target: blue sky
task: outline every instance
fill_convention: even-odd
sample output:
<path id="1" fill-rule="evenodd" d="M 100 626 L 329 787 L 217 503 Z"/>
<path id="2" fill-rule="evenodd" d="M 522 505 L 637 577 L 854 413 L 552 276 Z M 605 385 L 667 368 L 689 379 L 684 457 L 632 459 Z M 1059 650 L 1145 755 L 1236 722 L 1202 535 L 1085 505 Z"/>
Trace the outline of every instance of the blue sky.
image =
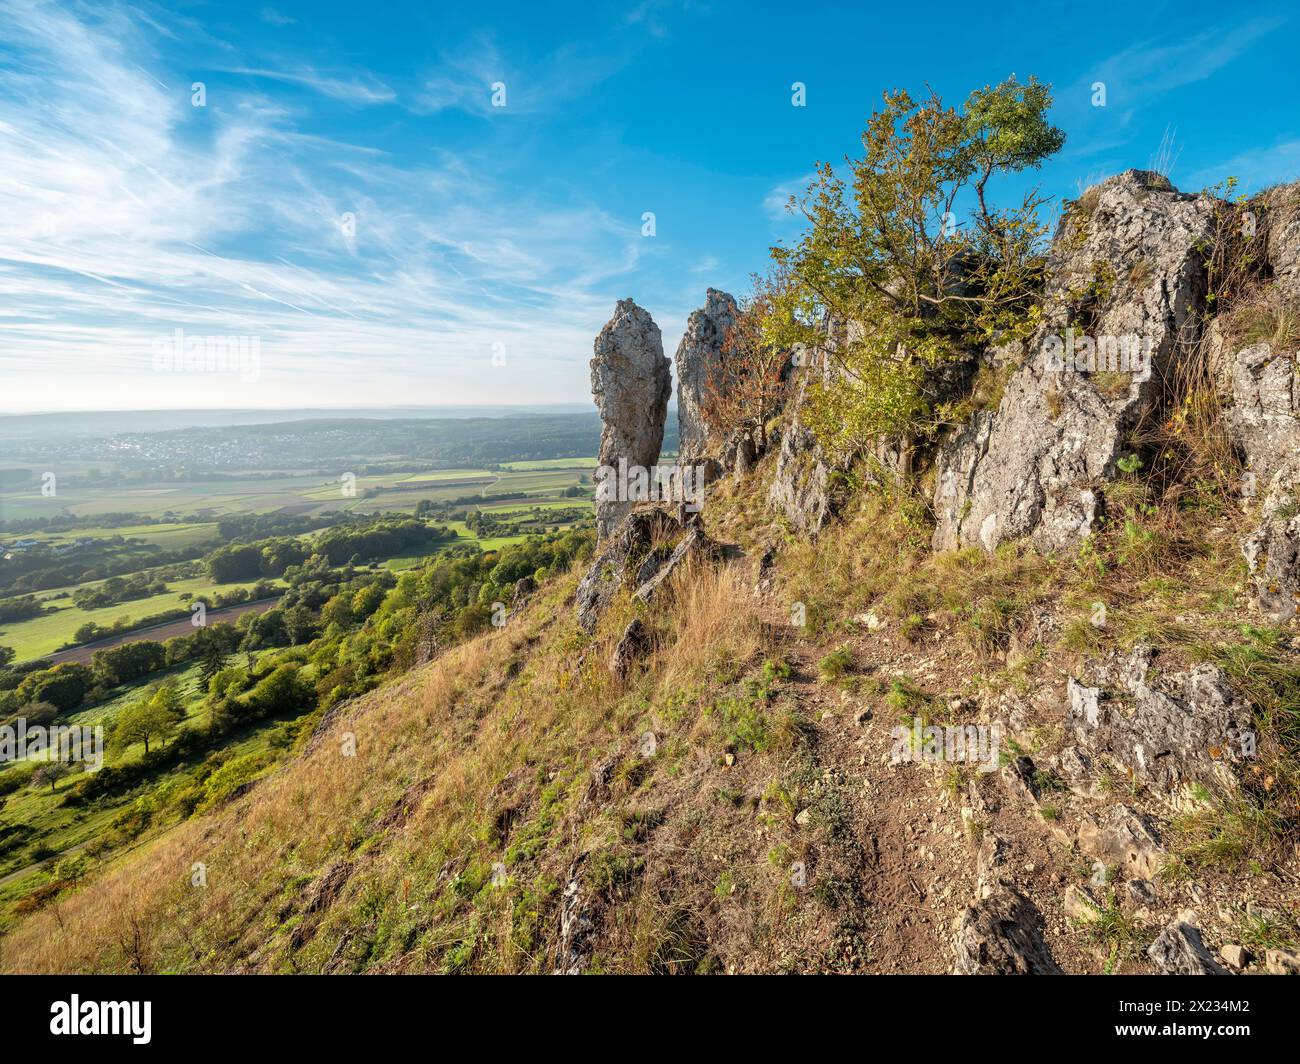
<path id="1" fill-rule="evenodd" d="M 1122 168 L 1149 165 L 1167 132 L 1174 138 L 1172 180 L 1190 190 L 1236 174 L 1247 189 L 1300 176 L 1300 66 L 1294 56 L 1300 18 L 1284 5 L 1110 3 L 855 5 L 807 3 L 475 4 L 73 4 L 0 0 L 0 411 L 155 408 L 568 403 L 587 399 L 590 343 L 620 297 L 632 296 L 655 316 L 671 356 L 688 314 L 711 284 L 740 294 L 772 244 L 798 231 L 780 206 L 819 160 L 841 161 L 886 87 L 934 88 L 951 102 L 1012 73 L 1052 82 L 1067 146 L 1036 178 L 1047 193 L 1065 197 Z M 180 329 L 185 337 L 255 336 L 260 357 L 252 373 L 160 373 L 156 342 Z M 806 107 L 791 106 L 793 82 L 806 84 Z M 1092 106 L 1096 81 L 1106 84 L 1106 107 Z M 505 84 L 505 107 L 493 107 L 493 83 Z M 644 213 L 654 212 L 655 235 L 643 236 Z"/>

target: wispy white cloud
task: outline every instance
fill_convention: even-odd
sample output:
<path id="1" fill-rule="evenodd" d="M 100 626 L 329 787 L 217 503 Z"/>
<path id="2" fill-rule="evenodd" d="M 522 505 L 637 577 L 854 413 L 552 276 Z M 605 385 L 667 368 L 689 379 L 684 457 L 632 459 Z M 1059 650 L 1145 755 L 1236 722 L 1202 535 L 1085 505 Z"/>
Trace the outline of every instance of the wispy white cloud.
<path id="1" fill-rule="evenodd" d="M 1234 22 L 1225 21 L 1181 37 L 1167 36 L 1133 44 L 1087 68 L 1075 84 L 1058 93 L 1056 118 L 1070 129 L 1085 131 L 1071 136 L 1061 157 L 1067 161 L 1085 161 L 1093 167 L 1109 157 L 1131 159 L 1138 114 L 1158 106 L 1170 93 L 1210 78 L 1246 55 L 1252 47 L 1283 27 L 1290 19 L 1282 14 L 1249 14 Z M 1095 106 L 1096 84 L 1104 86 L 1105 106 Z M 1108 162 L 1102 169 L 1114 170 L 1114 166 Z"/>
<path id="2" fill-rule="evenodd" d="M 444 52 L 430 68 L 413 108 L 427 112 L 455 109 L 474 114 L 532 114 L 557 110 L 567 101 L 586 94 L 627 65 L 641 43 L 635 34 L 613 43 L 606 41 L 600 49 L 570 44 L 523 63 L 504 54 L 490 36 L 484 35 Z M 493 105 L 494 85 L 505 86 L 505 106 Z"/>
<path id="3" fill-rule="evenodd" d="M 811 172 L 802 176 L 775 185 L 764 195 L 762 207 L 769 220 L 780 221 L 790 217 L 789 208 L 791 197 L 799 198 L 807 189 L 809 185 L 816 177 L 815 173 Z"/>
<path id="4" fill-rule="evenodd" d="M 610 292 L 642 254 L 637 228 L 579 200 L 559 204 L 503 194 L 475 159 L 435 152 L 419 165 L 399 163 L 382 151 L 301 132 L 301 115 L 256 93 L 223 91 L 205 109 L 190 106 L 190 75 L 167 70 L 154 57 L 158 31 L 107 8 L 97 21 L 55 6 L 0 0 L 0 34 L 13 53 L 0 68 L 0 370 L 5 378 L 1 409 L 425 402 L 571 401 L 582 385 L 592 336 L 611 311 Z M 262 373 L 256 384 L 225 376 L 158 374 L 152 367 L 152 341 L 177 327 L 189 334 L 256 335 L 262 344 Z"/>
<path id="5" fill-rule="evenodd" d="M 396 97 L 395 91 L 369 74 L 333 75 L 323 73 L 311 67 L 303 67 L 293 70 L 242 68 L 227 69 L 226 73 L 273 80 L 305 87 L 329 97 L 351 103 L 366 105 L 392 102 Z"/>
<path id="6" fill-rule="evenodd" d="M 264 6 L 260 11 L 259 16 L 261 20 L 271 25 L 280 26 L 294 25 L 298 22 L 295 18 L 286 15 L 271 6 Z"/>
<path id="7" fill-rule="evenodd" d="M 1156 39 L 1128 47 L 1106 59 L 1093 69 L 1092 80 L 1106 83 L 1109 106 L 1124 108 L 1149 105 L 1165 94 L 1178 88 L 1205 80 L 1246 53 L 1256 42 L 1279 29 L 1288 20 L 1282 15 L 1250 16 L 1237 23 L 1212 26 L 1180 40 Z"/>
<path id="8" fill-rule="evenodd" d="M 1185 188 L 1196 189 L 1214 186 L 1230 177 L 1238 178 L 1239 191 L 1249 194 L 1278 183 L 1300 180 L 1300 140 L 1288 140 L 1271 146 L 1240 153 L 1220 163 L 1200 169 L 1185 180 Z"/>

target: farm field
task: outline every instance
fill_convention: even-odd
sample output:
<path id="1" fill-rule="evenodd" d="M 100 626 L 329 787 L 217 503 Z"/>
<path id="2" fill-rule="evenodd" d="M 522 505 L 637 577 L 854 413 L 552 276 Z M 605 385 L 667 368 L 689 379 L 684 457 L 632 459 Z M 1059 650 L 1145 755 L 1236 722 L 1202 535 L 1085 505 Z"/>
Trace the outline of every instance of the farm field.
<path id="1" fill-rule="evenodd" d="M 103 776 L 87 776 L 78 765 L 61 777 L 46 764 L 0 764 L 0 936 L 11 921 L 74 889 L 89 868 L 100 869 L 264 771 L 288 750 L 314 713 L 372 688 L 383 671 L 404 667 L 428 638 L 453 640 L 485 622 L 477 596 L 499 563 L 474 553 L 515 548 L 506 568 L 579 551 L 584 538 L 552 535 L 591 525 L 594 459 L 570 457 L 594 445 L 598 422 L 585 414 L 581 418 L 489 419 L 444 424 L 434 436 L 424 422 L 316 419 L 275 426 L 89 435 L 81 421 L 62 439 L 13 436 L 0 469 L 0 609 L 0 685 L 0 720 L 102 726 L 129 739 L 107 745 Z M 448 548 L 466 556 L 430 577 L 420 596 L 435 595 L 430 637 L 407 609 L 369 619 L 394 589 L 394 574 L 422 568 Z M 181 665 L 139 649 L 93 659 L 97 652 L 129 643 L 162 643 L 177 637 Z M 109 669 L 111 660 L 148 660 L 146 677 L 121 683 Z M 206 602 L 209 635 L 189 624 L 193 602 Z M 216 599 L 259 586 L 257 601 L 217 606 Z M 153 686 L 175 684 L 178 706 L 155 701 Z M 41 494 L 43 470 L 56 471 L 55 492 Z M 141 727 L 155 729 L 148 757 L 139 736 Z M 25 617 L 34 599 L 46 612 Z M 492 592 L 506 596 L 514 578 Z"/>
<path id="2" fill-rule="evenodd" d="M 132 621 L 162 613 L 187 609 L 192 602 L 203 600 L 204 596 L 236 589 L 250 589 L 257 581 L 217 585 L 206 577 L 168 581 L 169 592 L 163 594 L 115 604 L 97 609 L 86 610 L 75 606 L 70 598 L 49 598 L 59 592 L 43 592 L 38 595 L 53 611 L 30 619 L 0 625 L 0 644 L 12 647 L 16 653 L 16 660 L 22 661 L 52 653 L 71 641 L 76 630 L 89 621 L 106 628 L 123 617 Z M 283 582 L 269 581 L 282 588 Z"/>
<path id="3" fill-rule="evenodd" d="M 141 572 L 151 565 L 142 547 L 194 558 L 222 544 L 218 524 L 221 519 L 280 514 L 300 518 L 321 515 L 322 527 L 302 534 L 308 542 L 320 535 L 336 513 L 413 515 L 423 502 L 425 516 L 456 531 L 456 542 L 493 550 L 525 540 L 528 534 L 573 526 L 590 512 L 592 458 L 558 458 L 503 463 L 494 470 L 478 466 L 362 475 L 351 484 L 324 478 L 319 472 L 265 476 L 209 476 L 189 482 L 130 485 L 78 484 L 75 477 L 64 478 L 55 497 L 43 498 L 29 483 L 9 477 L 0 481 L 0 520 L 23 520 L 29 516 L 91 518 L 71 528 L 0 533 L 0 542 L 11 547 L 19 542 L 55 550 L 58 558 L 75 561 L 99 542 L 139 555 Z M 50 654 L 71 643 L 76 630 L 88 622 L 105 627 L 182 609 L 194 599 L 254 583 L 216 585 L 204 577 L 168 581 L 168 593 L 87 610 L 74 606 L 71 595 L 80 587 L 97 587 L 104 579 L 32 591 L 52 612 L 24 620 L 0 623 L 0 645 L 12 648 L 19 663 Z M 429 553 L 404 551 L 376 561 L 394 572 L 421 566 Z M 170 519 L 165 523 L 93 524 L 94 515 L 113 513 Z M 479 524 L 467 520 L 472 510 L 492 519 Z"/>
<path id="4" fill-rule="evenodd" d="M 589 457 L 525 460 L 502 463 L 502 468 L 511 471 L 573 469 L 591 471 L 596 465 L 598 460 L 594 457 Z"/>
<path id="5" fill-rule="evenodd" d="M 589 481 L 593 459 L 570 460 L 574 465 L 549 466 L 544 463 L 524 463 L 526 468 L 496 472 L 474 468 L 358 476 L 351 485 L 316 474 L 267 478 L 207 479 L 195 482 L 108 487 L 75 483 L 60 484 L 56 497 L 40 497 L 38 486 L 0 491 L 0 521 L 67 516 L 84 517 L 112 513 L 136 513 L 153 517 L 176 516 L 208 519 L 177 524 L 77 530 L 47 534 L 50 542 L 68 542 L 80 536 L 131 536 L 167 547 L 180 547 L 196 541 L 216 528 L 211 519 L 228 515 L 259 513 L 323 514 L 332 511 L 370 513 L 385 510 L 411 513 L 422 499 L 440 502 L 467 496 L 515 492 L 543 497 Z M 24 533 L 31 538 L 41 538 L 41 533 Z M 354 494 L 345 494 L 345 486 L 354 488 Z"/>

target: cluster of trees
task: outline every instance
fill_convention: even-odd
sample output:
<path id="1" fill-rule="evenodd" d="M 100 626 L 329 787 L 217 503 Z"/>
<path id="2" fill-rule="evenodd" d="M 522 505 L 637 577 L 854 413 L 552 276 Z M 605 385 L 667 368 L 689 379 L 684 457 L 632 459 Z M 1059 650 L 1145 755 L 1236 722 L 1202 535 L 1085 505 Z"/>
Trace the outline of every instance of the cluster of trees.
<path id="1" fill-rule="evenodd" d="M 94 587 L 80 587 L 73 593 L 72 600 L 77 607 L 88 610 L 167 593 L 168 588 L 164 580 L 153 578 L 147 573 L 141 572 L 128 577 L 115 576 Z"/>
<path id="2" fill-rule="evenodd" d="M 0 520 L 0 534 L 7 533 L 39 531 L 54 532 L 72 531 L 83 528 L 107 528 L 146 525 L 186 523 L 194 519 L 171 513 L 158 516 L 128 512 L 112 512 L 83 515 L 60 514 Z M 38 475 L 30 470 L 24 470 L 22 478 L 14 478 L 19 482 L 38 481 Z"/>
<path id="3" fill-rule="evenodd" d="M 260 577 L 279 577 L 318 554 L 330 565 L 341 565 L 350 561 L 377 558 L 425 547 L 455 537 L 450 531 L 410 517 L 388 517 L 366 522 L 337 524 L 327 529 L 313 542 L 292 538 L 271 538 L 245 543 L 228 544 L 208 554 L 203 560 L 209 576 L 218 583 L 254 580 Z"/>
<path id="4" fill-rule="evenodd" d="M 43 545 L 15 554 L 0 565 L 0 590 L 8 594 L 17 594 L 87 583 L 138 572 L 144 568 L 177 565 L 199 558 L 209 548 L 198 545 L 167 551 L 155 545 L 115 536 L 97 537 L 93 545 L 78 547 L 75 555 L 60 554 L 53 547 Z"/>
<path id="5" fill-rule="evenodd" d="M 189 605 L 141 617 L 123 617 L 106 626 L 93 622 L 86 622 L 76 629 L 71 640 L 64 648 L 81 646 L 118 633 L 148 628 L 154 625 L 192 616 Z M 209 609 L 216 609 L 269 597 L 276 593 L 276 586 L 269 581 L 260 581 L 251 588 L 237 587 L 204 595 L 203 600 Z M 193 599 L 192 593 L 186 592 L 180 598 L 187 600 Z"/>
<path id="6" fill-rule="evenodd" d="M 219 583 L 242 582 L 257 579 L 264 576 L 279 577 L 291 566 L 302 564 L 311 553 L 305 543 L 293 538 L 275 538 L 244 544 L 231 544 L 221 547 L 205 556 L 203 561 L 210 578 Z"/>
<path id="7" fill-rule="evenodd" d="M 352 519 L 346 514 L 329 512 L 316 515 L 298 515 L 278 513 L 256 514 L 234 514 L 221 517 L 217 523 L 218 538 L 223 542 L 244 541 L 282 536 L 299 536 L 340 521 Z"/>
<path id="8" fill-rule="evenodd" d="M 336 526 L 326 531 L 316 541 L 314 550 L 328 559 L 331 564 L 340 565 L 352 559 L 364 560 L 384 557 L 426 547 L 454 538 L 454 533 L 443 527 L 433 526 L 414 518 L 386 518 L 364 527 Z"/>
<path id="9" fill-rule="evenodd" d="M 473 510 L 466 514 L 465 521 L 467 529 L 480 538 L 488 538 L 494 536 L 510 535 L 516 533 L 516 527 L 512 522 L 502 519 L 487 511 L 479 510 Z"/>
<path id="10" fill-rule="evenodd" d="M 0 624 L 22 621 L 41 615 L 45 611 L 45 607 L 41 601 L 29 595 L 22 597 L 0 601 Z"/>
<path id="11" fill-rule="evenodd" d="M 214 646 L 219 647 L 223 658 L 241 646 L 243 633 L 230 624 L 214 624 L 197 630 L 191 635 L 176 637 L 161 643 L 147 640 L 124 643 L 94 652 L 88 665 L 74 662 L 45 667 L 39 660 L 14 667 L 0 660 L 0 717 L 31 716 L 28 710 L 32 704 L 44 703 L 64 712 L 95 704 L 111 694 L 114 689 L 178 664 L 210 655 Z"/>
<path id="12" fill-rule="evenodd" d="M 0 712 L 20 711 L 32 719 L 50 720 L 184 662 L 198 662 L 199 697 L 186 700 L 173 678 L 146 687 L 107 722 L 110 750 L 139 752 L 61 785 L 71 768 L 57 765 L 38 778 L 18 767 L 0 772 L 0 793 L 24 783 L 61 792 L 63 804 L 75 806 L 136 796 L 118 813 L 104 847 L 134 836 L 162 815 L 187 816 L 222 800 L 261 770 L 275 754 L 234 757 L 227 752 L 230 737 L 252 726 L 271 726 L 271 749 L 289 747 L 330 706 L 373 688 L 390 672 L 424 660 L 436 650 L 487 627 L 514 599 L 519 580 L 545 580 L 591 551 L 592 534 L 587 530 L 542 536 L 498 551 L 483 552 L 470 545 L 453 547 L 400 577 L 383 568 L 334 567 L 320 554 L 284 573 L 289 586 L 281 603 L 262 614 L 245 613 L 236 624 L 213 624 L 164 643 L 131 643 L 97 652 L 89 664 L 0 669 Z M 180 785 L 144 789 L 140 786 L 181 765 L 198 766 Z M 0 839 L 0 849 L 26 844 L 26 834 Z"/>

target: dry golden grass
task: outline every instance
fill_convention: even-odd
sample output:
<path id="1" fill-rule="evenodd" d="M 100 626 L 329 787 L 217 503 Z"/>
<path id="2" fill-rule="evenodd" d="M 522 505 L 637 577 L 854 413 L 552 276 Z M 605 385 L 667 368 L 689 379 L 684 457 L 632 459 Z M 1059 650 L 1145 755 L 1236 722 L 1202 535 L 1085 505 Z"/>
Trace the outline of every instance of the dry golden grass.
<path id="1" fill-rule="evenodd" d="M 617 684 L 603 665 L 631 607 L 621 602 L 592 640 L 580 635 L 570 613 L 575 573 L 549 584 L 505 629 L 485 633 L 337 711 L 306 750 L 227 806 L 182 824 L 117 860 L 78 890 L 18 923 L 0 943 L 0 970 L 31 972 L 425 969 L 447 966 L 443 955 L 470 935 L 490 948 L 494 970 L 535 970 L 544 960 L 512 930 L 511 892 L 481 893 L 473 906 L 448 906 L 458 880 L 501 853 L 496 820 L 511 809 L 517 838 L 550 802 L 555 828 L 539 834 L 540 853 L 511 863 L 557 877 L 571 858 L 569 812 L 586 785 L 586 768 L 610 748 L 633 742 L 653 704 L 681 688 L 700 687 L 719 660 L 745 661 L 762 651 L 762 637 L 748 592 L 730 570 L 699 567 L 670 582 L 656 611 L 664 635 L 650 670 Z M 311 912 L 310 899 L 330 869 L 345 861 L 351 866 L 335 897 Z M 316 925 L 299 950 L 290 948 L 290 935 L 302 922 Z M 196 861 L 206 866 L 206 886 L 190 885 Z M 355 736 L 356 757 L 341 754 L 347 734 Z"/>

